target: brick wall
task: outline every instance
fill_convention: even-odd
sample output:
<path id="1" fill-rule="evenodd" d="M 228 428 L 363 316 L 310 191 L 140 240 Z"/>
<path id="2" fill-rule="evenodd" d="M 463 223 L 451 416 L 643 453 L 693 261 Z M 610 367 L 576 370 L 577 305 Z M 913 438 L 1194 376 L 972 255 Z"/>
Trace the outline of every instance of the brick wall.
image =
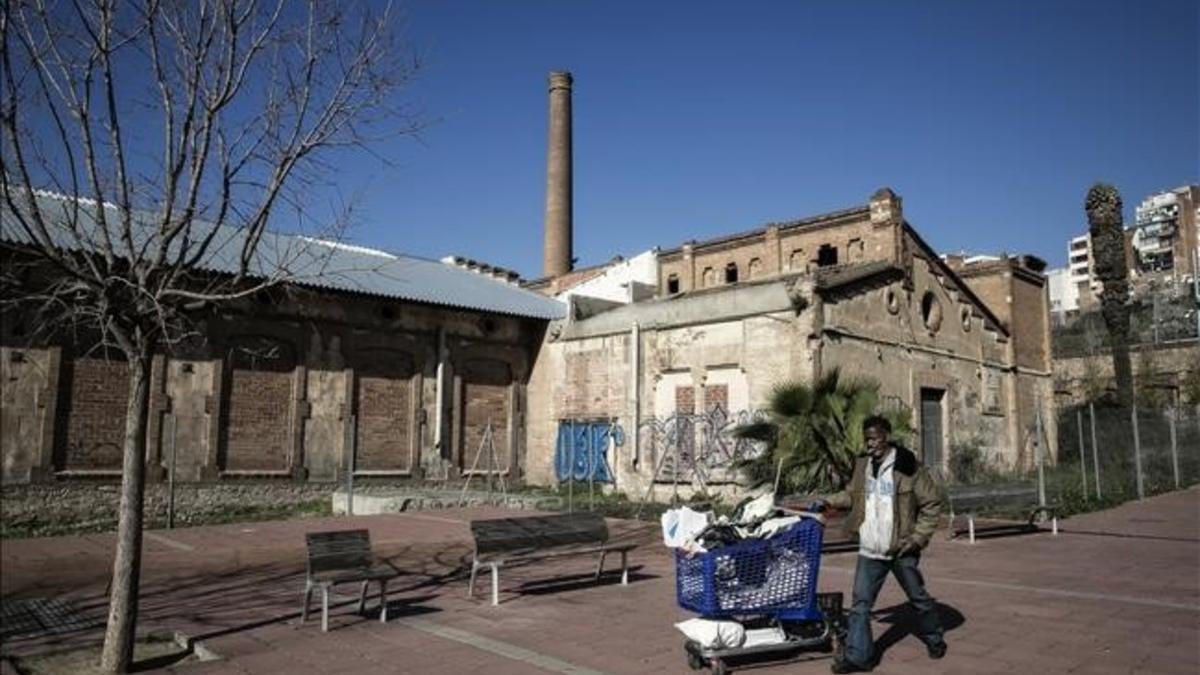
<path id="1" fill-rule="evenodd" d="M 411 454 L 412 384 L 413 369 L 411 358 L 406 355 L 394 353 L 371 359 L 370 364 L 357 371 L 355 379 L 356 431 L 355 468 L 362 470 L 406 470 L 411 468 L 412 460 Z"/>
<path id="2" fill-rule="evenodd" d="M 492 423 L 493 439 L 496 455 L 497 469 L 507 468 L 509 460 L 509 441 L 508 437 L 509 411 L 508 396 L 512 379 L 510 367 L 503 362 L 488 360 L 474 360 L 466 363 L 464 370 L 463 397 L 463 440 L 462 455 L 463 469 L 470 469 L 479 452 L 488 422 Z M 477 470 L 486 470 L 488 459 L 486 448 L 485 454 L 479 457 Z"/>
<path id="3" fill-rule="evenodd" d="M 229 353 L 228 395 L 224 407 L 226 418 L 224 445 L 224 469 L 244 471 L 286 471 L 291 452 L 293 391 L 295 360 L 285 345 L 259 341 L 236 346 Z"/>
<path id="4" fill-rule="evenodd" d="M 128 367 L 123 360 L 83 357 L 63 364 L 67 371 L 66 405 L 59 408 L 59 445 L 56 449 L 56 463 L 61 470 L 104 469 L 120 470 L 122 463 L 122 453 L 129 386 Z"/>
<path id="5" fill-rule="evenodd" d="M 688 386 L 677 386 L 675 390 L 675 414 L 695 414 L 695 392 L 693 386 Z"/>

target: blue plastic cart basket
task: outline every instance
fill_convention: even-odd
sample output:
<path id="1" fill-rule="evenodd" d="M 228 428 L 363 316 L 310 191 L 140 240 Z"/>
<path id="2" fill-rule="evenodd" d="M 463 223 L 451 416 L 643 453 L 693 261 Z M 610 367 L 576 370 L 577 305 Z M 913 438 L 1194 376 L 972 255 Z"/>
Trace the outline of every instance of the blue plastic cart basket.
<path id="1" fill-rule="evenodd" d="M 677 601 L 679 606 L 708 618 L 727 618 L 736 616 L 767 615 L 790 621 L 820 621 L 823 615 L 816 603 L 816 588 L 823 537 L 823 524 L 816 519 L 806 518 L 786 529 L 766 539 L 750 539 L 691 556 L 676 550 L 676 573 Z"/>

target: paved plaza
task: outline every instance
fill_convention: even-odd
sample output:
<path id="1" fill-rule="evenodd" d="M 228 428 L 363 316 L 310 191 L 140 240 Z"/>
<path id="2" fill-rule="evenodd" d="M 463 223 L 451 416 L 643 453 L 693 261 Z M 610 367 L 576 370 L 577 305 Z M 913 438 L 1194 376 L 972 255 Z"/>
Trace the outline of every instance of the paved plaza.
<path id="1" fill-rule="evenodd" d="M 146 532 L 141 620 L 143 630 L 182 631 L 222 658 L 169 669 L 178 673 L 469 673 L 686 673 L 681 635 L 671 625 L 690 616 L 676 607 L 673 564 L 653 525 L 613 520 L 614 538 L 643 542 L 633 555 L 630 585 L 622 587 L 616 574 L 598 585 L 590 582 L 591 561 L 585 557 L 561 559 L 503 570 L 500 606 L 490 606 L 483 579 L 475 599 L 467 599 L 464 563 L 470 559 L 469 520 L 512 514 L 496 509 L 466 509 L 353 518 L 310 519 Z M 1192 489 L 1065 520 L 1059 536 L 1043 533 L 980 540 L 975 546 L 939 535 L 922 564 L 930 589 L 939 600 L 950 649 L 944 661 L 931 662 L 909 630 L 913 624 L 894 581 L 887 582 L 876 612 L 876 639 L 886 651 L 879 673 L 1194 673 L 1200 669 L 1200 490 Z M 0 588 L 6 604 L 36 598 L 64 600 L 77 613 L 54 633 L 8 639 L 2 650 L 7 657 L 90 642 L 101 636 L 113 535 L 2 541 Z M 368 527 L 376 550 L 403 573 L 389 588 L 391 621 L 355 615 L 352 584 L 331 612 L 330 632 L 321 634 L 318 618 L 299 624 L 306 531 L 349 528 Z M 856 554 L 840 553 L 823 557 L 820 584 L 823 591 L 849 591 Z M 734 669 L 765 673 L 828 673 L 829 655 L 816 653 L 785 664 L 733 663 Z"/>

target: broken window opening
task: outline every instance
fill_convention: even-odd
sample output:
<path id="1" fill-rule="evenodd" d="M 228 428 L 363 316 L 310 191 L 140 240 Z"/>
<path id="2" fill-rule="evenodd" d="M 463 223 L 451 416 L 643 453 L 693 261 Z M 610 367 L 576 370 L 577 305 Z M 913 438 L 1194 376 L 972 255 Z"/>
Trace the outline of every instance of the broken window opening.
<path id="1" fill-rule="evenodd" d="M 819 267 L 833 266 L 838 264 L 838 252 L 837 247 L 828 244 L 824 244 L 818 249 L 817 263 Z"/>
<path id="2" fill-rule="evenodd" d="M 680 293 L 679 278 L 677 274 L 672 274 L 668 276 L 667 283 L 667 292 L 672 295 Z"/>
<path id="3" fill-rule="evenodd" d="M 730 284 L 738 282 L 738 269 L 736 263 L 730 262 L 725 268 L 725 283 Z"/>

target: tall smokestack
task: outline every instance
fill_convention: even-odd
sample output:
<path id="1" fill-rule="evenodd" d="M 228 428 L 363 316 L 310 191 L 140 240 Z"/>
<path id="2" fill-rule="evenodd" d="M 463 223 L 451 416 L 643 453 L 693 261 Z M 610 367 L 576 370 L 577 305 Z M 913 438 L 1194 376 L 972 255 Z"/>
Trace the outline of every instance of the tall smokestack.
<path id="1" fill-rule="evenodd" d="M 554 71 L 549 74 L 549 121 L 547 163 L 547 184 L 545 208 L 544 276 L 559 276 L 572 270 L 572 138 L 571 97 L 573 79 L 570 73 L 565 71 Z"/>

